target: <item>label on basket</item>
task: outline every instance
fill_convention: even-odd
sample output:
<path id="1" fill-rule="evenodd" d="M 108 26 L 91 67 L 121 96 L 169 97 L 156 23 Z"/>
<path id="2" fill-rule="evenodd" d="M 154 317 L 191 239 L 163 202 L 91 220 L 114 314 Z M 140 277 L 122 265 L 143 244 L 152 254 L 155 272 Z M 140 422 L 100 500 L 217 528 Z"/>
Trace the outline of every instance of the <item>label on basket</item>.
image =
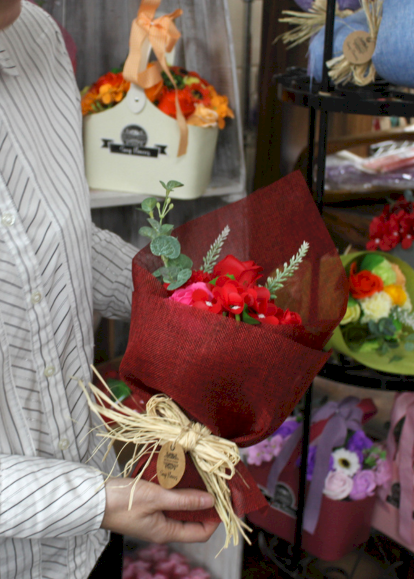
<path id="1" fill-rule="evenodd" d="M 160 486 L 166 489 L 171 489 L 178 485 L 184 474 L 186 466 L 186 459 L 184 449 L 179 443 L 170 442 L 163 445 L 159 453 L 157 463 L 157 475 Z"/>
<path id="2" fill-rule="evenodd" d="M 112 139 L 102 138 L 102 148 L 108 149 L 110 153 L 157 158 L 161 155 L 167 156 L 167 145 L 163 144 L 156 144 L 151 147 L 147 147 L 148 136 L 144 128 L 138 125 L 129 125 L 124 127 L 121 134 L 122 143 L 115 143 Z"/>
<path id="3" fill-rule="evenodd" d="M 345 40 L 343 46 L 343 53 L 347 61 L 352 64 L 358 65 L 367 63 L 371 60 L 375 50 L 375 41 L 368 32 L 360 30 L 362 31 L 355 31 L 348 35 Z"/>

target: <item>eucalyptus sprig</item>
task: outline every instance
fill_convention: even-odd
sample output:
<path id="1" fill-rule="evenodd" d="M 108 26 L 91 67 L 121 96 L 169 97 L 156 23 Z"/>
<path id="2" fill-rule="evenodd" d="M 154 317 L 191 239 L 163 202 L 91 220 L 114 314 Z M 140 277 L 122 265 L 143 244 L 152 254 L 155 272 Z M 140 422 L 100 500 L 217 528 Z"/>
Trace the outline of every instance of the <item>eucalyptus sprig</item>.
<path id="1" fill-rule="evenodd" d="M 166 196 L 162 206 L 158 199 L 153 197 L 145 199 L 142 203 L 140 209 L 149 216 L 147 219 L 150 227 L 146 226 L 140 228 L 139 233 L 151 239 L 150 249 L 153 255 L 161 257 L 164 265 L 153 273 L 154 276 L 162 278 L 164 283 L 169 284 L 167 289 L 172 290 L 177 289 L 183 285 L 191 277 L 193 262 L 189 257 L 181 253 L 181 246 L 177 238 L 170 235 L 174 228 L 173 224 L 164 224 L 163 221 L 167 215 L 174 207 L 170 195 L 173 190 L 184 185 L 176 181 L 170 181 L 166 184 L 160 180 L 160 182 L 166 191 Z M 155 215 L 155 209 L 158 214 L 158 219 Z"/>
<path id="2" fill-rule="evenodd" d="M 289 264 L 285 263 L 282 270 L 276 269 L 275 276 L 273 277 L 268 277 L 265 286 L 270 292 L 271 296 L 271 300 L 276 298 L 276 291 L 281 288 L 287 279 L 292 276 L 295 271 L 296 271 L 306 255 L 309 249 L 309 242 L 304 241 L 301 246 L 297 254 L 291 258 Z"/>

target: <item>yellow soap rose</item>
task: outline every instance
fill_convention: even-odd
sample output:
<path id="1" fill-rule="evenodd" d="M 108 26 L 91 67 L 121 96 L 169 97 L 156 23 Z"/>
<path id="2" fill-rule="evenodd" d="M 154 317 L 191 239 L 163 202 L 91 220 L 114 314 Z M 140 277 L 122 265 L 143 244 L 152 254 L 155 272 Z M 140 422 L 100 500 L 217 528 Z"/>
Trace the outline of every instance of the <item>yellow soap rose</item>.
<path id="1" fill-rule="evenodd" d="M 360 317 L 361 309 L 359 305 L 355 303 L 356 304 L 350 305 L 348 305 L 347 309 L 343 318 L 340 323 L 340 325 L 345 325 L 349 323 L 358 321 L 359 317 Z"/>

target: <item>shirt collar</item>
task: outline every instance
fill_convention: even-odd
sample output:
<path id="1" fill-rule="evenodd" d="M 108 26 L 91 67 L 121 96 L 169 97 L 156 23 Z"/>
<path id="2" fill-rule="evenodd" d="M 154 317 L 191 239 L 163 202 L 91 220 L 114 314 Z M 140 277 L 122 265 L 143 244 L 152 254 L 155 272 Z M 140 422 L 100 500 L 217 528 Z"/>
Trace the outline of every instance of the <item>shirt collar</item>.
<path id="1" fill-rule="evenodd" d="M 18 76 L 18 70 L 14 60 L 7 46 L 7 40 L 4 31 L 0 31 L 0 74 L 6 74 L 10 76 Z"/>

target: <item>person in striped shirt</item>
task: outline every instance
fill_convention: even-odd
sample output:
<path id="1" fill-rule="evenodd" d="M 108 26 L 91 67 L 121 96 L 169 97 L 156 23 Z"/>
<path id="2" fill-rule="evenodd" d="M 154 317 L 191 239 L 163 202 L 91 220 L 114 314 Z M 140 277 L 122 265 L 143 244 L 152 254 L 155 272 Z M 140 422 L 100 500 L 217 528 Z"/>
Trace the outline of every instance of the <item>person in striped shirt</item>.
<path id="1" fill-rule="evenodd" d="M 132 285 L 131 260 L 137 250 L 112 233 L 98 229 L 91 221 L 88 189 L 84 173 L 79 93 L 60 30 L 51 17 L 37 6 L 24 0 L 0 0 L 0 575 L 2 579 L 86 579 L 107 544 L 110 531 L 150 541 L 206 541 L 215 530 L 216 524 L 183 523 L 166 518 L 162 511 L 205 509 L 214 505 L 210 494 L 194 490 L 167 491 L 152 483 L 140 481 L 134 496 L 132 510 L 128 511 L 130 487 L 122 480 L 113 477 L 104 484 L 102 459 L 104 450 L 93 453 L 99 441 L 92 429 L 96 425 L 76 380 L 89 381 L 93 350 L 93 310 L 117 320 L 130 317 Z"/>

